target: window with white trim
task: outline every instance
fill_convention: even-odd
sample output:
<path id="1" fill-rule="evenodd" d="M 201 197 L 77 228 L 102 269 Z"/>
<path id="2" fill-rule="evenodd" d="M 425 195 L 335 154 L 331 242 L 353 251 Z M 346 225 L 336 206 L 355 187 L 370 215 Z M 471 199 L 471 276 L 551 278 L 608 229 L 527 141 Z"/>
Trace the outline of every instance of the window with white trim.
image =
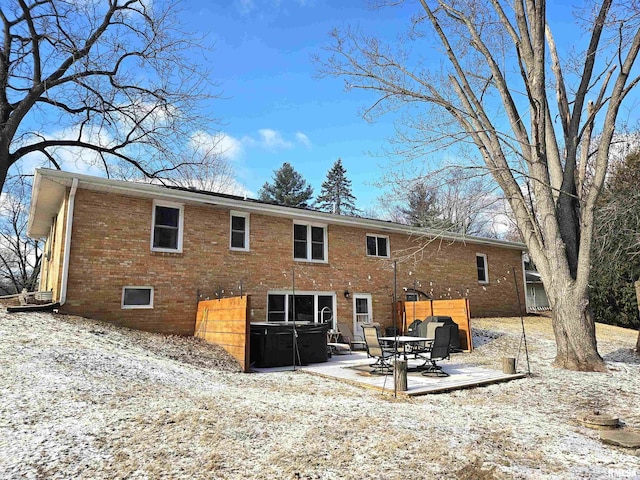
<path id="1" fill-rule="evenodd" d="M 153 287 L 143 286 L 124 286 L 122 292 L 122 303 L 121 305 L 122 309 L 153 309 L 154 291 Z"/>
<path id="2" fill-rule="evenodd" d="M 326 226 L 298 223 L 294 223 L 293 228 L 294 232 L 294 259 L 321 262 L 327 262 L 327 255 Z"/>
<path id="3" fill-rule="evenodd" d="M 384 236 L 369 234 L 366 235 L 366 240 L 367 256 L 385 257 L 389 257 L 389 243 L 388 236 Z"/>
<path id="4" fill-rule="evenodd" d="M 183 224 L 183 205 L 164 202 L 154 201 L 153 208 L 151 249 L 154 251 L 177 252 L 182 252 Z"/>
<path id="5" fill-rule="evenodd" d="M 477 274 L 479 283 L 489 283 L 487 255 L 486 254 L 476 254 Z"/>
<path id="6" fill-rule="evenodd" d="M 267 297 L 267 321 L 272 322 L 289 322 L 294 320 L 298 322 L 323 323 L 329 323 L 335 327 L 335 302 L 336 298 L 334 292 L 290 292 L 280 291 L 278 292 L 269 292 Z"/>
<path id="7" fill-rule="evenodd" d="M 230 214 L 230 249 L 234 250 L 249 251 L 249 213 L 232 211 Z"/>

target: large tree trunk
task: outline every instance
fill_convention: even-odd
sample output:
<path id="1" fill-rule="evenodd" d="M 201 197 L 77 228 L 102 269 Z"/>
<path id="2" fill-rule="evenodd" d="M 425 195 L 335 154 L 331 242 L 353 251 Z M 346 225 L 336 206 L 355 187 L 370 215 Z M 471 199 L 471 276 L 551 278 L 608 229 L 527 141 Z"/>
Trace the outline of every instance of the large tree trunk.
<path id="1" fill-rule="evenodd" d="M 638 308 L 640 313 L 640 280 L 639 280 L 634 283 Z M 635 351 L 637 355 L 640 355 L 640 329 L 639 329 L 637 341 Z"/>
<path id="2" fill-rule="evenodd" d="M 594 315 L 590 306 L 587 292 L 582 293 L 574 291 L 571 280 L 554 278 L 555 285 L 551 284 L 548 290 L 551 295 L 553 314 L 553 326 L 557 347 L 557 351 L 554 366 L 567 369 L 581 371 L 593 371 L 606 372 L 607 368 L 597 349 Z"/>

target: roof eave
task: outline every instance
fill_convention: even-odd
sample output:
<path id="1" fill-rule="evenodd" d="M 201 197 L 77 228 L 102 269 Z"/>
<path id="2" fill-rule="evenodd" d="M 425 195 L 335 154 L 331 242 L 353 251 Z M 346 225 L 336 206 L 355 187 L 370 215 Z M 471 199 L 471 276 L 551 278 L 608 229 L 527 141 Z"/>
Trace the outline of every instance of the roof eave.
<path id="1" fill-rule="evenodd" d="M 329 213 L 268 204 L 247 200 L 215 196 L 195 191 L 175 190 L 158 185 L 123 181 L 46 169 L 37 169 L 34 184 L 34 190 L 37 196 L 36 185 L 42 175 L 57 180 L 60 185 L 70 186 L 73 178 L 77 178 L 79 182 L 78 188 L 88 188 L 138 196 L 193 203 L 219 206 L 276 216 L 309 221 L 371 229 L 377 231 L 399 233 L 407 235 L 424 236 L 434 239 L 499 247 L 525 251 L 526 247 L 524 244 L 495 239 L 469 236 L 412 227 L 380 220 L 337 215 Z M 32 209 L 30 213 L 30 223 L 34 204 L 32 195 Z"/>

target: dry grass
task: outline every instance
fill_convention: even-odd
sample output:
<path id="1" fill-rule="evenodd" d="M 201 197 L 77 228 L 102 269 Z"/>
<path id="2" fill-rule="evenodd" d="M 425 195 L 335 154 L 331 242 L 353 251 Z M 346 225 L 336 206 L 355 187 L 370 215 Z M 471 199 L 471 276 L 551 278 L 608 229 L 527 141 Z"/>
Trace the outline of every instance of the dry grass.
<path id="1" fill-rule="evenodd" d="M 632 351 L 636 333 L 607 326 L 598 328 L 600 350 L 611 368 L 608 374 L 571 373 L 549 367 L 555 353 L 549 318 L 531 316 L 525 319 L 533 377 L 488 387 L 404 400 L 381 395 L 372 391 L 293 371 L 265 374 L 240 374 L 236 363 L 222 350 L 195 340 L 132 331 L 74 317 L 62 317 L 45 314 L 0 314 L 0 445 L 0 478 L 118 478 L 333 479 L 457 478 L 472 479 L 549 478 L 637 478 L 640 474 L 638 458 L 631 452 L 600 444 L 596 433 L 575 422 L 576 411 L 595 408 L 619 415 L 630 429 L 640 428 L 637 400 L 640 396 L 640 362 Z M 521 335 L 520 318 L 472 320 L 477 349 L 463 357 L 467 361 L 499 368 L 502 356 L 517 356 Z M 520 348 L 520 370 L 525 354 Z"/>

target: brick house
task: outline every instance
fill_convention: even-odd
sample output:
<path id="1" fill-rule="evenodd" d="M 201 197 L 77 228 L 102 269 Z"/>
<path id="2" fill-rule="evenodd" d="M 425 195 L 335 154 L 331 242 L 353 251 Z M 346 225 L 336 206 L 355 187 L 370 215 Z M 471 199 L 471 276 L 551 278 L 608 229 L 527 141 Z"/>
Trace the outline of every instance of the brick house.
<path id="1" fill-rule="evenodd" d="M 101 178 L 40 168 L 35 174 L 28 227 L 29 237 L 46 239 L 39 290 L 51 290 L 62 312 L 77 314 L 143 330 L 186 335 L 193 334 L 198 296 L 251 294 L 251 321 L 286 321 L 295 313 L 297 320 L 316 321 L 331 318 L 333 322 L 351 322 L 376 321 L 384 325 L 391 325 L 394 286 L 400 300 L 414 289 L 436 298 L 469 298 L 472 316 L 503 316 L 519 314 L 514 278 L 524 299 L 522 264 L 523 244 L 423 230 L 385 221 L 343 216 L 297 208 L 284 207 L 235 196 Z M 394 259 L 398 262 L 394 283 Z"/>

